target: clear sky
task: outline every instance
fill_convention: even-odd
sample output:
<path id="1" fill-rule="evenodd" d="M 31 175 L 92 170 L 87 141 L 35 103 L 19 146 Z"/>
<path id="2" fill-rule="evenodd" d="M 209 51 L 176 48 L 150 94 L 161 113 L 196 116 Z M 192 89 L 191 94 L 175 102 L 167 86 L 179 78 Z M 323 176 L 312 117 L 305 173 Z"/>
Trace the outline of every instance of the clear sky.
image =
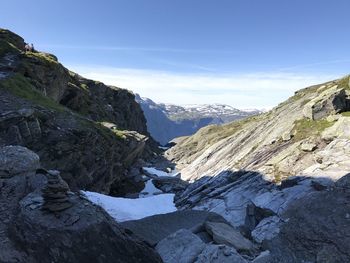
<path id="1" fill-rule="evenodd" d="M 57 1 L 39 0 L 24 1 L 16 0 L 3 0 L 1 4 L 0 27 L 7 28 L 19 34 L 38 49 L 55 54 L 64 65 L 86 77 L 97 79 L 118 86 L 130 89 L 156 101 L 181 104 L 198 103 L 224 103 L 240 108 L 260 108 L 274 106 L 301 88 L 350 73 L 350 0 L 344 0 L 108 0 L 93 1 L 89 0 L 61 0 Z"/>

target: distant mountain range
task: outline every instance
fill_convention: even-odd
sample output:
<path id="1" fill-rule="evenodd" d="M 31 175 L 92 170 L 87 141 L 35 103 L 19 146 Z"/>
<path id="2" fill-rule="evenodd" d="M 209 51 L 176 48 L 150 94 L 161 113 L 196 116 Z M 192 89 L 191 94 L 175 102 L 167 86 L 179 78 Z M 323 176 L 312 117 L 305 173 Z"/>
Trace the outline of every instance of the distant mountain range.
<path id="1" fill-rule="evenodd" d="M 239 110 L 228 105 L 218 104 L 207 104 L 197 105 L 195 104 L 182 106 L 171 104 L 156 103 L 150 99 L 141 97 L 136 93 L 136 100 L 140 105 L 144 112 L 147 122 L 147 128 L 153 138 L 163 145 L 167 144 L 168 142 L 177 137 L 186 136 L 191 135 L 201 128 L 208 125 L 215 124 L 223 124 L 261 113 L 261 111 L 255 109 L 251 110 Z"/>

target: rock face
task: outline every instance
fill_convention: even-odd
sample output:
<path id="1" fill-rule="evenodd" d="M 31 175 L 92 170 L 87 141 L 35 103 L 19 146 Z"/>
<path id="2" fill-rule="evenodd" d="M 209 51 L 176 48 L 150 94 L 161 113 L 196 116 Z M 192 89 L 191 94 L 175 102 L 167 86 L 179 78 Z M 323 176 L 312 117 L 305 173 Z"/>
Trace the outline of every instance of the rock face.
<path id="1" fill-rule="evenodd" d="M 133 94 L 128 91 L 83 78 L 62 66 L 54 55 L 38 52 L 23 52 L 24 40 L 12 32 L 1 29 L 0 40 L 0 112 L 0 146 L 11 145 L 21 145 L 30 148 L 40 156 L 42 164 L 49 169 L 59 170 L 63 179 L 67 182 L 72 190 L 83 189 L 107 193 L 112 192 L 116 194 L 128 193 L 129 189 L 134 191 L 144 188 L 142 184 L 135 182 L 133 178 L 126 176 L 129 168 L 140 156 L 146 158 L 153 155 L 155 144 L 149 137 L 146 126 L 146 121 L 139 105 L 135 102 Z"/>
<path id="2" fill-rule="evenodd" d="M 314 98 L 304 106 L 303 112 L 305 117 L 310 119 L 315 120 L 321 119 L 330 115 L 349 110 L 349 102 L 348 95 L 347 91 L 343 88 L 338 88 L 337 84 L 331 87 L 324 87 L 324 89 L 320 88 L 322 92 L 315 98 Z"/>
<path id="3" fill-rule="evenodd" d="M 213 176 L 221 171 L 233 171 L 240 169 L 262 172 L 267 179 L 278 183 L 282 180 L 290 176 L 298 175 L 311 165 L 315 164 L 314 155 L 323 150 L 329 142 L 337 138 L 348 139 L 348 117 L 341 117 L 330 122 L 326 118 L 335 114 L 342 114 L 350 109 L 348 101 L 349 85 L 349 77 L 347 77 L 311 87 L 298 91 L 295 95 L 268 112 L 229 124 L 221 125 L 212 125 L 201 129 L 195 134 L 180 141 L 165 153 L 166 157 L 177 164 L 177 168 L 181 171 L 181 179 L 193 181 L 206 176 Z"/>
<path id="4" fill-rule="evenodd" d="M 227 105 L 214 104 L 212 105 L 190 105 L 185 107 L 176 105 L 166 104 L 158 104 L 147 98 L 142 98 L 138 95 L 136 95 L 136 101 L 139 103 L 143 110 L 147 121 L 147 127 L 153 138 L 163 145 L 165 145 L 170 141 L 177 137 L 191 135 L 201 128 L 208 125 L 215 124 L 222 124 L 237 120 L 261 113 L 260 111 L 256 110 L 249 111 L 239 110 Z"/>
<path id="5" fill-rule="evenodd" d="M 161 262 L 159 256 L 149 247 L 144 243 L 128 235 L 120 226 L 98 207 L 72 193 L 67 194 L 67 201 L 71 205 L 65 209 L 54 209 L 54 214 L 42 209 L 45 204 L 45 198 L 42 194 L 42 190 L 47 188 L 48 181 L 45 174 L 37 173 L 32 169 L 38 167 L 38 156 L 27 149 L 19 146 L 1 148 L 0 155 L 1 167 L 6 169 L 7 173 L 5 177 L 0 176 L 0 204 L 1 208 L 0 215 L 0 262 L 24 262 L 28 263 L 41 262 L 141 262 Z M 21 159 L 21 170 L 12 169 L 10 164 L 18 161 L 18 155 Z M 57 179 L 63 184 L 57 173 L 55 179 Z M 37 172 L 43 172 L 40 168 Z M 53 184 L 49 182 L 49 186 Z"/>
<path id="6" fill-rule="evenodd" d="M 349 239 L 350 233 L 349 222 L 350 218 L 349 207 L 349 191 L 342 187 L 336 187 L 332 190 L 313 193 L 293 204 L 284 214 L 284 218 L 288 219 L 285 224 L 281 227 L 281 233 L 274 239 L 268 245 L 271 252 L 271 257 L 270 262 L 301 262 L 301 260 L 312 262 L 348 262 L 350 259 L 349 248 Z M 349 186 L 349 176 L 348 175 L 339 180 L 339 184 Z"/>
<path id="7" fill-rule="evenodd" d="M 348 109 L 349 76 L 344 78 L 298 91 L 294 96 L 267 113 L 230 124 L 203 128 L 194 135 L 179 141 L 177 145 L 167 151 L 164 155 L 177 164 L 177 168 L 181 170 L 181 178 L 191 182 L 183 192 L 177 194 L 175 199 L 178 209 L 192 209 L 214 212 L 224 217 L 231 226 L 226 226 L 225 230 L 220 231 L 220 243 L 225 240 L 224 244 L 234 246 L 243 257 L 242 251 L 232 242 L 227 242 L 237 231 L 228 228 L 232 226 L 262 252 L 261 257 L 247 258 L 253 262 L 348 262 L 350 258 L 347 238 L 349 229 L 347 221 L 350 216 L 346 199 L 349 198 L 348 188 L 350 163 L 349 148 Z"/>

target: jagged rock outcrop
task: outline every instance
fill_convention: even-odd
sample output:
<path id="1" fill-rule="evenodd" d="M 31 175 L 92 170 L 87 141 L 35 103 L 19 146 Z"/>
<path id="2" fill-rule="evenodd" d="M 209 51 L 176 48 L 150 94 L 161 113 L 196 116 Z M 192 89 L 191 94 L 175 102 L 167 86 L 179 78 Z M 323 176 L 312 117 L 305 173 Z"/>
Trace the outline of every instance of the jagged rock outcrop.
<path id="1" fill-rule="evenodd" d="M 0 149 L 0 166 L 1 170 L 0 179 L 0 262 L 24 262 L 28 263 L 43 262 L 116 262 L 122 263 L 131 262 L 162 262 L 155 251 L 141 241 L 129 235 L 104 211 L 78 195 L 70 192 L 66 195 L 67 201 L 71 205 L 63 210 L 46 211 L 42 209 L 46 206 L 45 195 L 48 193 L 42 191 L 53 185 L 45 170 L 40 169 L 39 158 L 36 154 L 21 146 L 9 146 Z M 57 172 L 55 178 L 62 182 Z"/>
<path id="2" fill-rule="evenodd" d="M 40 52 L 24 52 L 24 39 L 11 32 L 0 28 L 0 146 L 11 145 L 20 145 L 28 147 L 38 153 L 44 166 L 50 169 L 59 170 L 63 179 L 67 182 L 72 190 L 79 189 L 84 189 L 106 193 L 112 192 L 117 195 L 143 189 L 143 183 L 126 176 L 129 168 L 140 156 L 146 157 L 153 156 L 153 152 L 158 150 L 155 144 L 149 137 L 146 126 L 146 121 L 140 106 L 135 102 L 133 94 L 128 91 L 83 78 L 62 66 L 54 55 Z"/>

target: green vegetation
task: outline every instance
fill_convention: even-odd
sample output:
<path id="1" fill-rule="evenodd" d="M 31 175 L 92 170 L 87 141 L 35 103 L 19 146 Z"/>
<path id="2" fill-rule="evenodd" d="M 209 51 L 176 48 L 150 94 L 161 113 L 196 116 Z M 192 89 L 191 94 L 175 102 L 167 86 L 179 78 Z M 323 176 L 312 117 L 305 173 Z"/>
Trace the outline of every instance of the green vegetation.
<path id="1" fill-rule="evenodd" d="M 80 86 L 83 90 L 88 91 L 89 89 L 89 88 L 86 84 L 82 83 L 81 85 L 80 83 Z"/>
<path id="2" fill-rule="evenodd" d="M 292 133 L 294 134 L 294 140 L 299 141 L 313 136 L 317 137 L 318 136 L 327 128 L 333 125 L 333 123 L 329 122 L 325 119 L 317 120 L 312 120 L 304 118 L 305 119 L 298 120 L 294 122 L 295 125 Z"/>
<path id="3" fill-rule="evenodd" d="M 38 60 L 44 64 L 59 64 L 56 57 L 53 55 L 48 53 L 36 52 L 26 52 L 25 54 L 27 58 L 35 59 Z"/>
<path id="4" fill-rule="evenodd" d="M 87 129 L 91 129 L 96 131 L 100 134 L 107 140 L 119 139 L 122 140 L 126 139 L 126 136 L 122 130 L 112 129 L 109 128 L 103 125 L 103 122 L 95 122 L 91 120 L 83 118 L 82 117 L 79 121 L 81 125 Z"/>
<path id="5" fill-rule="evenodd" d="M 65 111 L 66 109 L 62 106 L 51 99 L 47 97 L 40 92 L 30 83 L 28 79 L 18 73 L 16 73 L 5 79 L 0 82 L 0 88 L 4 88 L 10 92 L 14 95 L 30 101 L 43 107 L 44 107 L 60 111 Z"/>
<path id="6" fill-rule="evenodd" d="M 348 112 L 342 112 L 341 115 L 345 117 L 350 117 L 350 111 L 346 111 Z"/>

